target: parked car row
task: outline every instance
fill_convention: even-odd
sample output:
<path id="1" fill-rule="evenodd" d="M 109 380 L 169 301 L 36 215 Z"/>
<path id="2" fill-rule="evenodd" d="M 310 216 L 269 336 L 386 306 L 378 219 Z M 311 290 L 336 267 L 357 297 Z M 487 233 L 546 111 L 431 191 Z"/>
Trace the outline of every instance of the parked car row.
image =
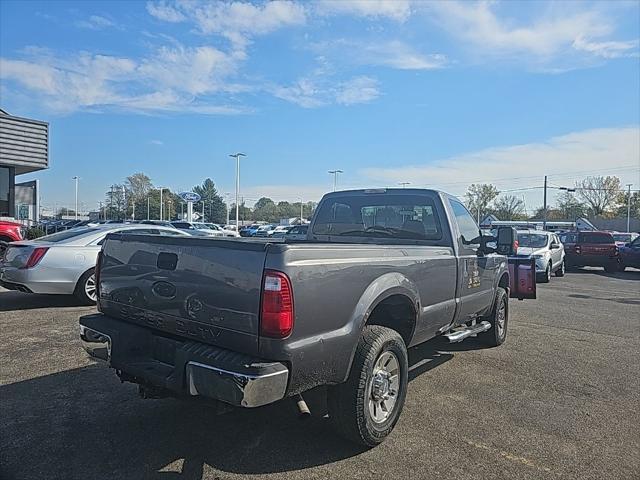
<path id="1" fill-rule="evenodd" d="M 18 241 L 9 243 L 0 261 L 0 286 L 8 289 L 31 293 L 48 294 L 63 294 L 74 295 L 83 303 L 90 304 L 96 302 L 95 277 L 95 268 L 97 256 L 108 233 L 156 235 L 161 236 L 188 236 L 187 233 L 173 227 L 133 224 L 110 224 L 108 225 L 84 226 L 54 233 L 31 241 Z"/>
<path id="2" fill-rule="evenodd" d="M 243 237 L 258 237 L 283 238 L 291 240 L 301 240 L 306 239 L 308 228 L 308 224 L 298 225 L 281 225 L 267 224 L 263 225 L 257 224 L 253 224 L 241 228 L 239 234 Z"/>

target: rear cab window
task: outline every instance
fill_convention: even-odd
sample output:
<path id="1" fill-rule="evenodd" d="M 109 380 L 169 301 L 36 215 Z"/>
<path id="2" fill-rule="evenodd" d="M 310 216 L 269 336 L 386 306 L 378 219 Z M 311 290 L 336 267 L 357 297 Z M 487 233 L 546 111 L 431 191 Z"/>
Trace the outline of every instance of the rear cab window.
<path id="1" fill-rule="evenodd" d="M 608 233 L 602 232 L 584 232 L 579 234 L 579 243 L 592 244 L 611 244 L 615 243 L 612 235 Z"/>
<path id="2" fill-rule="evenodd" d="M 437 214 L 435 202 L 430 196 L 423 195 L 375 193 L 373 194 L 334 196 L 328 198 L 321 204 L 312 230 L 313 234 L 347 237 L 358 237 L 382 239 L 427 240 L 441 240 L 443 236 L 441 223 Z"/>

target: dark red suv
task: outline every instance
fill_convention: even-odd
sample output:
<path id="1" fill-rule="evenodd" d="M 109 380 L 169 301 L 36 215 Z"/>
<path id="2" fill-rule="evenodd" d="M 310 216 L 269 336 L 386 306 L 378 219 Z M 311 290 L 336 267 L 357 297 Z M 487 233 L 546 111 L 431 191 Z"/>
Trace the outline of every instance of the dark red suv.
<path id="1" fill-rule="evenodd" d="M 564 233 L 559 236 L 561 241 L 564 245 L 565 253 L 565 264 L 567 269 L 586 266 L 604 267 L 605 271 L 610 272 L 615 272 L 619 270 L 620 266 L 620 255 L 614 239 L 611 233 L 606 232 L 592 231 L 584 232 L 581 231 L 577 232 L 568 232 Z"/>

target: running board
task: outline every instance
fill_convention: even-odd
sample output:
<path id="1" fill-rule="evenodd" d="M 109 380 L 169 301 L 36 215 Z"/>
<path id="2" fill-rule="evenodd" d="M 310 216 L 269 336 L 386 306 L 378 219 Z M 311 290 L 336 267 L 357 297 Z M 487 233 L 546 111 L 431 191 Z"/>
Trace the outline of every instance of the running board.
<path id="1" fill-rule="evenodd" d="M 460 342 L 467 338 L 489 330 L 491 328 L 491 324 L 487 321 L 482 321 L 481 323 L 463 328 L 458 330 L 449 332 L 443 335 L 448 339 L 450 343 L 455 343 Z"/>

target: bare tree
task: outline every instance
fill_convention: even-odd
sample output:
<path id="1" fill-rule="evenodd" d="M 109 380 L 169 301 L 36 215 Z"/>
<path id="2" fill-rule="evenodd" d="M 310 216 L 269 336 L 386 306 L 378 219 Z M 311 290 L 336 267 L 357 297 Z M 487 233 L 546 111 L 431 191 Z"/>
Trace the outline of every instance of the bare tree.
<path id="1" fill-rule="evenodd" d="M 496 200 L 492 209 L 492 213 L 500 220 L 521 220 L 525 218 L 524 200 L 512 195 L 505 195 Z"/>
<path id="2" fill-rule="evenodd" d="M 152 183 L 149 177 L 143 173 L 135 173 L 127 177 L 125 183 L 125 187 L 135 202 L 145 201 L 150 191 L 153 187 Z"/>
<path id="3" fill-rule="evenodd" d="M 481 222 L 481 215 L 488 213 L 488 205 L 498 196 L 499 192 L 495 186 L 491 184 L 471 184 L 468 188 L 465 194 L 466 204 L 467 207 L 474 216 Z"/>
<path id="4" fill-rule="evenodd" d="M 620 190 L 620 178 L 613 176 L 598 176 L 594 177 L 588 177 L 581 181 L 576 183 L 577 194 L 583 201 L 587 203 L 591 211 L 594 216 L 602 215 L 615 206 Z"/>

